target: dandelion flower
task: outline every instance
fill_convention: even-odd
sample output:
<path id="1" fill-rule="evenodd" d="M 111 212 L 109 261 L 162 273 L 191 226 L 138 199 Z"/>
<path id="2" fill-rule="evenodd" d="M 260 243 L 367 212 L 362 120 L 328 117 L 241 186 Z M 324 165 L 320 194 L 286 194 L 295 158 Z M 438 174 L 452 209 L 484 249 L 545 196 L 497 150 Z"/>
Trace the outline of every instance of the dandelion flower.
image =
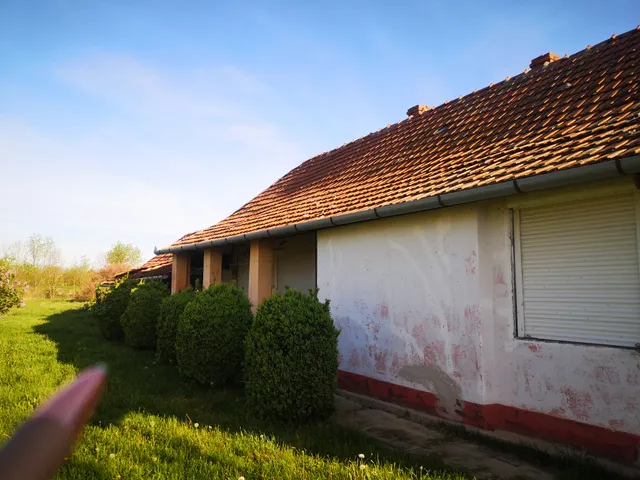
<path id="1" fill-rule="evenodd" d="M 114 453 L 110 453 L 109 456 L 110 460 L 111 459 L 115 458 L 116 455 Z"/>
<path id="2" fill-rule="evenodd" d="M 155 427 L 155 423 L 152 419 L 152 421 L 150 421 L 150 425 L 151 427 Z"/>
<path id="3" fill-rule="evenodd" d="M 358 456 L 360 459 L 364 459 L 365 457 L 366 456 L 362 453 L 361 452 Z"/>
<path id="4" fill-rule="evenodd" d="M 101 449 L 99 447 L 95 447 L 95 451 L 97 452 Z"/>
<path id="5" fill-rule="evenodd" d="M 194 426 L 195 428 L 199 428 L 199 423 L 195 423 Z"/>
<path id="6" fill-rule="evenodd" d="M 157 462 L 158 458 L 157 460 L 157 457 L 153 456 L 155 457 L 152 457 L 152 461 L 155 462 Z"/>
<path id="7" fill-rule="evenodd" d="M 243 476 L 241 476 L 237 479 L 240 480 L 245 480 L 245 477 Z"/>
<path id="8" fill-rule="evenodd" d="M 364 470 L 366 469 L 366 465 L 362 464 L 360 466 L 360 470 Z"/>
<path id="9" fill-rule="evenodd" d="M 116 479 L 120 479 L 122 477 L 120 475 L 116 475 L 115 477 Z"/>

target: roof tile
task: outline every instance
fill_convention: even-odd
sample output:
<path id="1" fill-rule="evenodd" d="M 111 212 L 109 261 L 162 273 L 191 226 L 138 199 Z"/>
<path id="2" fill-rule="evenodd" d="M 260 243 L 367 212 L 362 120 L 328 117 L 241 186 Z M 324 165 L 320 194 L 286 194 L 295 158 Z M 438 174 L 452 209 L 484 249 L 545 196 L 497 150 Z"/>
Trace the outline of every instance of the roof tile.
<path id="1" fill-rule="evenodd" d="M 166 274 L 171 272 L 172 264 L 172 254 L 163 254 L 155 256 L 141 266 L 131 270 L 128 273 L 129 278 L 141 278 Z"/>
<path id="2" fill-rule="evenodd" d="M 640 116 L 640 31 L 636 29 L 568 57 L 554 58 L 552 62 L 410 117 L 332 150 L 313 157 L 295 168 L 230 216 L 211 227 L 183 236 L 174 246 L 211 240 L 343 214 L 530 176 L 632 155 L 640 151 Z"/>

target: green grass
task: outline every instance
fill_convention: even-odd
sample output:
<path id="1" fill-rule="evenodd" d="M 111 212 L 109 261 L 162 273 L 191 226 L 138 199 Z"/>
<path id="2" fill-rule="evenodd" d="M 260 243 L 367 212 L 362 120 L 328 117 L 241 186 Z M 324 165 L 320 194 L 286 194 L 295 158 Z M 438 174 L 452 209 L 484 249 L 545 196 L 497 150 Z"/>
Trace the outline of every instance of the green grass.
<path id="1" fill-rule="evenodd" d="M 95 320 L 77 304 L 32 299 L 24 309 L 14 310 L 0 321 L 0 442 L 4 442 L 35 407 L 80 370 L 97 362 L 107 362 L 110 374 L 109 384 L 99 407 L 73 453 L 57 476 L 64 479 L 184 479 L 231 479 L 243 476 L 247 479 L 310 479 L 321 478 L 344 479 L 379 478 L 416 479 L 462 479 L 468 477 L 447 468 L 436 458 L 407 456 L 390 450 L 358 433 L 330 422 L 284 426 L 260 421 L 246 411 L 241 390 L 216 390 L 200 387 L 184 380 L 173 367 L 155 362 L 155 353 L 132 350 L 122 344 L 108 342 L 100 338 Z M 358 460 L 359 453 L 365 454 L 365 461 Z"/>

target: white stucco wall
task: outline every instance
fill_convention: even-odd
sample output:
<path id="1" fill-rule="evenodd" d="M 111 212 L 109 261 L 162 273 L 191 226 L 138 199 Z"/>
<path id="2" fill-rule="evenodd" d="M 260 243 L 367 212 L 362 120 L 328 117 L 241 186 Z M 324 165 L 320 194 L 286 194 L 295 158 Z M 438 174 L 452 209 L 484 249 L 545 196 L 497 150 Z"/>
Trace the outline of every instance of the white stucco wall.
<path id="1" fill-rule="evenodd" d="M 508 405 L 640 435 L 640 355 L 634 351 L 616 348 L 529 341 L 515 338 L 509 207 L 510 199 L 450 208 L 318 231 L 318 284 L 320 296 L 331 300 L 333 318 L 342 332 L 339 338 L 340 366 L 343 370 L 434 393 L 439 397 L 441 414 L 455 419 L 462 402 Z M 564 193 L 550 192 L 535 196 L 561 197 Z M 580 191 L 589 192 L 594 186 L 583 186 Z M 568 189 L 567 195 L 575 194 L 576 189 Z"/>
<path id="2" fill-rule="evenodd" d="M 315 289 L 316 275 L 316 242 L 315 233 L 311 233 L 286 237 L 275 242 L 274 249 L 274 285 L 277 291 L 284 293 L 286 287 L 298 289 L 303 292 L 307 292 L 311 289 Z"/>
<path id="3" fill-rule="evenodd" d="M 324 230 L 318 233 L 318 284 L 320 296 L 330 299 L 335 323 L 342 331 L 339 338 L 340 369 L 439 394 L 443 415 L 454 418 L 459 407 L 455 402 L 463 399 L 481 403 L 483 396 L 482 338 L 480 332 L 477 244 L 477 219 L 473 207 L 461 207 Z"/>

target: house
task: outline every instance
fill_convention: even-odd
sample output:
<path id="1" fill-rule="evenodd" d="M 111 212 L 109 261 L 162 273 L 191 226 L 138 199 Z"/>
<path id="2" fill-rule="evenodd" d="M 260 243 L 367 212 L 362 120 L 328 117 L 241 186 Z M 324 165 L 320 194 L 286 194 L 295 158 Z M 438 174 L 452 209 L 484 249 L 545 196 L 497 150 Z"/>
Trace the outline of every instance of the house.
<path id="1" fill-rule="evenodd" d="M 433 108 L 421 104 L 409 109 L 404 120 L 303 162 L 222 222 L 187 236 L 157 253 L 172 254 L 172 290 L 177 291 L 189 284 L 192 270 L 202 271 L 203 286 L 234 279 L 256 305 L 274 289 L 318 287 L 320 297 L 330 299 L 333 317 L 339 330 L 340 387 L 486 429 L 505 430 L 579 447 L 629 462 L 637 461 L 640 442 L 640 176 L 640 30 L 632 30 L 564 58 L 548 53 L 532 60 L 525 72 Z"/>

